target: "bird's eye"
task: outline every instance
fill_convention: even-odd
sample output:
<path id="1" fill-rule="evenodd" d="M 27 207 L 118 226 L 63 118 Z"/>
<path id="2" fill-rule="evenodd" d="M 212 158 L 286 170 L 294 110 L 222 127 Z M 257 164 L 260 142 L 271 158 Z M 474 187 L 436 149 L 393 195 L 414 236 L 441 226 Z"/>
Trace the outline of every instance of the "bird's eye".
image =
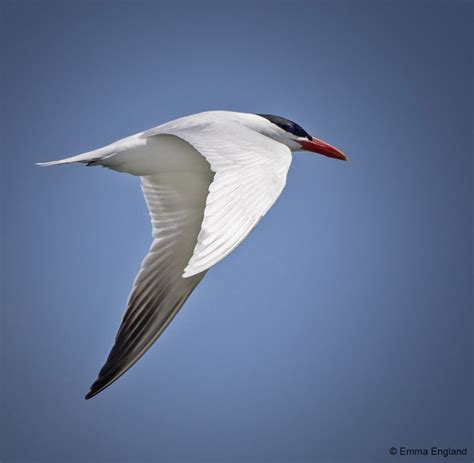
<path id="1" fill-rule="evenodd" d="M 314 138 L 310 135 L 309 134 L 306 138 L 310 141 L 314 140 L 312 139 Z"/>

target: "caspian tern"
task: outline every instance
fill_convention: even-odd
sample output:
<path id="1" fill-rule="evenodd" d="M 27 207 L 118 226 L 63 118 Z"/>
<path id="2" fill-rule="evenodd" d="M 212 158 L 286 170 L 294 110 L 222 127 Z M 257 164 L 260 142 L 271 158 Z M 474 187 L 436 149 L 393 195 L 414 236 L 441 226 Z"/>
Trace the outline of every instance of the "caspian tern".
<path id="1" fill-rule="evenodd" d="M 136 278 L 127 304 L 127 308 L 110 354 L 86 397 L 87 400 L 102 391 L 128 370 L 147 350 L 166 328 L 209 268 L 224 258 L 242 242 L 270 208 L 283 190 L 294 151 L 302 150 L 315 152 L 331 158 L 347 160 L 346 156 L 336 148 L 310 135 L 300 125 L 279 116 L 221 111 L 209 111 L 178 119 L 120 140 L 101 148 L 61 160 L 37 164 L 43 166 L 76 163 L 83 163 L 89 166 L 102 166 L 141 177 L 141 185 L 151 217 L 153 241 Z"/>

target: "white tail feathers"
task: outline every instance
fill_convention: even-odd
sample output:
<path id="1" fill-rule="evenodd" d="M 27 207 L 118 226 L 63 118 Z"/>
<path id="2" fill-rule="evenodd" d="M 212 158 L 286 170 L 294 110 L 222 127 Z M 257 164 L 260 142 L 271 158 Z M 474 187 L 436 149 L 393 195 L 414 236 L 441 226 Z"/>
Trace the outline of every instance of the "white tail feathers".
<path id="1" fill-rule="evenodd" d="M 141 137 L 141 133 L 140 133 L 124 138 L 113 143 L 97 149 L 74 156 L 59 160 L 36 163 L 39 166 L 44 167 L 74 163 L 79 163 L 99 165 L 119 171 L 129 172 L 125 169 L 123 169 L 123 159 L 121 159 L 117 162 L 113 161 L 117 154 L 122 153 L 127 157 L 127 154 L 132 153 L 132 158 L 136 157 L 134 154 L 135 149 L 143 147 L 147 145 L 147 139 Z"/>
<path id="2" fill-rule="evenodd" d="M 59 160 L 46 162 L 40 162 L 35 164 L 39 166 L 45 167 L 57 165 L 74 163 L 78 162 L 83 163 L 90 163 L 101 158 L 97 155 L 98 153 L 94 151 L 89 152 L 74 156 Z"/>
<path id="3" fill-rule="evenodd" d="M 92 163 L 113 154 L 113 149 L 111 145 L 108 146 L 63 159 L 54 161 L 35 163 L 41 167 L 45 167 L 65 164 L 76 163 L 83 163 L 87 164 Z"/>

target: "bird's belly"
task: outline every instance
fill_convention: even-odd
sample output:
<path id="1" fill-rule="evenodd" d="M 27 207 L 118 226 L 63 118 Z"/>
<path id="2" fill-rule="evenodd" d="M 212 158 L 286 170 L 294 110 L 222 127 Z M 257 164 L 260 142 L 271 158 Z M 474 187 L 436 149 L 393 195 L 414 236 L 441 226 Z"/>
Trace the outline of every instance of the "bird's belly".
<path id="1" fill-rule="evenodd" d="M 120 141 L 116 147 L 117 151 L 113 154 L 100 160 L 96 163 L 117 171 L 139 176 L 170 172 L 192 172 L 196 171 L 209 172 L 210 168 L 209 164 L 199 152 L 186 142 L 172 135 L 159 135 L 154 137 L 144 138 L 135 137 Z"/>

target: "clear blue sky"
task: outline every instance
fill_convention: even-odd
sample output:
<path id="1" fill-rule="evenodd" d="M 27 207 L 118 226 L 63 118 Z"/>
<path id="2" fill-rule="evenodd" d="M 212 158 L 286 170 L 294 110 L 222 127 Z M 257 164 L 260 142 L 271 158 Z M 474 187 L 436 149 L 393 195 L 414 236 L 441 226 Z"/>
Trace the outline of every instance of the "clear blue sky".
<path id="1" fill-rule="evenodd" d="M 387 452 L 389 447 L 470 447 L 470 454 L 458 461 L 472 461 L 472 214 L 472 1 L 299 2 L 25 2 L 2 2 L 2 367 L 2 462 L 315 462 L 398 461 Z M 284 194 L 242 246 L 209 273 L 159 341 L 132 370 L 105 392 L 87 403 L 83 398 L 111 347 L 136 272 L 151 240 L 149 219 L 137 179 L 102 169 L 77 166 L 40 170 L 33 163 L 78 154 L 177 117 L 209 109 L 270 113 L 293 119 L 311 133 L 341 148 L 352 160 L 344 163 L 308 154 L 296 154 Z"/>

